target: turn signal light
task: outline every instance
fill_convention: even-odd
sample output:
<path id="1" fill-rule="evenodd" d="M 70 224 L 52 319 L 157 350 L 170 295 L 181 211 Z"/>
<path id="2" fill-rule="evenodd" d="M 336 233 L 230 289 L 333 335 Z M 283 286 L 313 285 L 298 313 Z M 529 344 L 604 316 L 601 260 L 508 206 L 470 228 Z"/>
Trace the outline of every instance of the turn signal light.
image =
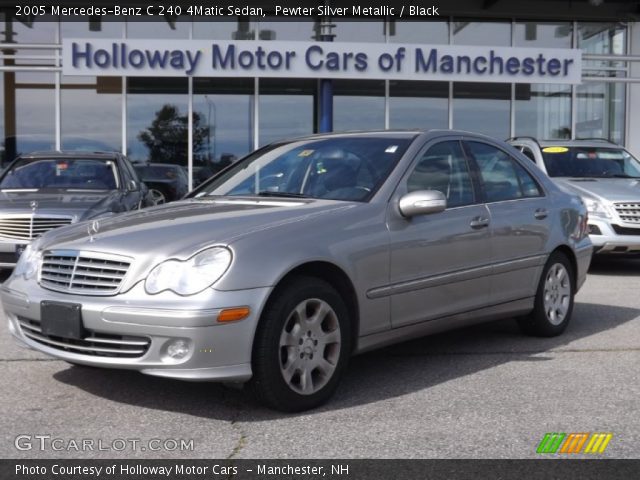
<path id="1" fill-rule="evenodd" d="M 218 316 L 217 321 L 222 323 L 229 322 L 238 321 L 243 319 L 249 316 L 250 312 L 250 307 L 238 307 L 234 308 L 223 309 Z"/>

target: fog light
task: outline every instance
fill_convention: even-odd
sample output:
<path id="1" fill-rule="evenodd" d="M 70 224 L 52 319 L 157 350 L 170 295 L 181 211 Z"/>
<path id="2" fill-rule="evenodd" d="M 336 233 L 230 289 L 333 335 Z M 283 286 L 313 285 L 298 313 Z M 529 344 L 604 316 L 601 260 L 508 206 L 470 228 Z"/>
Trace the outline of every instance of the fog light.
<path id="1" fill-rule="evenodd" d="M 176 340 L 171 342 L 167 348 L 167 355 L 176 360 L 179 360 L 184 358 L 188 355 L 189 351 L 189 346 L 187 342 L 183 340 Z"/>

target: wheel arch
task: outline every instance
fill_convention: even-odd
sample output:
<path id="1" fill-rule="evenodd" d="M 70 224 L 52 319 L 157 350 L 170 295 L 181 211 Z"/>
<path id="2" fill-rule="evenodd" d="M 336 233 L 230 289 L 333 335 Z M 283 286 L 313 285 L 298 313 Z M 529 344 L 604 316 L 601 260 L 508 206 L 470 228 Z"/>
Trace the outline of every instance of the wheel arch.
<path id="1" fill-rule="evenodd" d="M 572 270 L 572 274 L 574 285 L 578 286 L 577 285 L 578 271 L 578 265 L 576 256 L 573 250 L 567 245 L 560 245 L 553 250 L 551 254 L 558 252 L 563 254 L 567 257 L 571 264 Z"/>
<path id="2" fill-rule="evenodd" d="M 289 282 L 296 277 L 311 277 L 318 278 L 326 282 L 336 289 L 344 301 L 348 311 L 350 320 L 351 347 L 352 353 L 356 348 L 360 322 L 359 315 L 359 306 L 355 288 L 351 280 L 342 268 L 328 261 L 319 260 L 303 263 L 292 268 L 281 277 L 269 295 L 262 309 L 263 312 L 284 287 Z M 262 321 L 262 311 L 260 317 L 257 328 L 259 328 Z"/>

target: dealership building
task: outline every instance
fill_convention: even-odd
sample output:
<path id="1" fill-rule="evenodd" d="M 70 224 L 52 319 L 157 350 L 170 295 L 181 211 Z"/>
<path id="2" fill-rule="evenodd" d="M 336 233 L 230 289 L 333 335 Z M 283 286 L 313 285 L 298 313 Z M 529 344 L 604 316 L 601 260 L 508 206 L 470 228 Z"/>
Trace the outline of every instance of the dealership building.
<path id="1" fill-rule="evenodd" d="M 36 150 L 120 150 L 135 161 L 170 162 L 187 166 L 193 180 L 201 172 L 209 172 L 261 146 L 279 139 L 325 131 L 410 128 L 453 128 L 480 132 L 502 139 L 515 136 L 532 136 L 542 139 L 603 138 L 626 146 L 635 156 L 640 156 L 640 11 L 637 1 L 610 0 L 544 0 L 515 2 L 507 0 L 450 1 L 438 16 L 398 16 L 398 11 L 380 17 L 354 18 L 353 12 L 316 8 L 306 17 L 277 16 L 273 5 L 247 12 L 249 16 L 220 15 L 213 17 L 189 16 L 186 5 L 181 11 L 145 17 L 105 15 L 70 16 L 41 12 L 0 11 L 0 140 L 3 165 L 18 154 Z M 326 7 L 338 2 L 316 2 Z"/>

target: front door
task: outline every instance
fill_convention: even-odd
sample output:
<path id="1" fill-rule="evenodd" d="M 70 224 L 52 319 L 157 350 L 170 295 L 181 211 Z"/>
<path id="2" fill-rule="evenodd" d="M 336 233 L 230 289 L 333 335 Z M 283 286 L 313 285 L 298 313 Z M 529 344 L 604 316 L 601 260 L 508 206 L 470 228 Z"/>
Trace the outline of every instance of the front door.
<path id="1" fill-rule="evenodd" d="M 390 284 L 386 292 L 391 296 L 392 326 L 397 327 L 425 321 L 450 314 L 471 310 L 487 304 L 490 290 L 491 250 L 489 230 L 491 222 L 490 214 L 486 206 L 479 201 L 478 189 L 459 140 L 453 139 L 428 145 L 418 157 L 396 191 L 397 198 L 406 193 L 418 190 L 440 190 L 447 198 L 448 206 L 444 212 L 418 216 L 407 219 L 400 216 L 392 200 L 388 216 L 390 233 Z"/>

